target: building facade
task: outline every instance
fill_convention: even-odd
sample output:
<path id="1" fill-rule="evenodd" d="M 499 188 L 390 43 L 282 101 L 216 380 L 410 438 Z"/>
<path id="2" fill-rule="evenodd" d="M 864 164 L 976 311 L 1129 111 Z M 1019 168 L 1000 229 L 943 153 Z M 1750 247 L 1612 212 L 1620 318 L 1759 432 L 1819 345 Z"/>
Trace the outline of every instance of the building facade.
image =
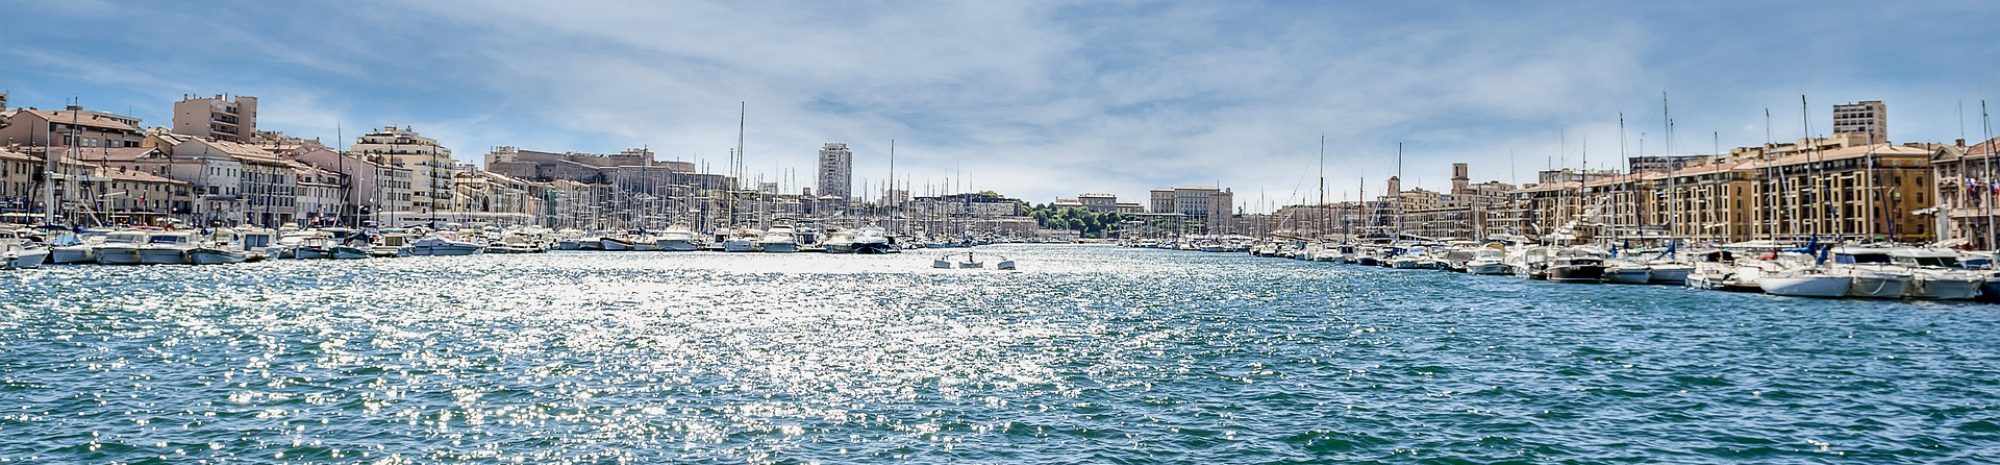
<path id="1" fill-rule="evenodd" d="M 1833 126 L 1835 134 L 1859 134 L 1873 143 L 1890 143 L 1887 132 L 1886 106 L 1882 101 L 1868 100 L 1859 102 L 1835 105 L 1833 109 Z"/>
<path id="2" fill-rule="evenodd" d="M 849 199 L 852 195 L 852 176 L 853 154 L 845 143 L 826 143 L 819 151 L 818 156 L 817 182 L 818 195 Z"/>
<path id="3" fill-rule="evenodd" d="M 375 158 L 392 166 L 409 170 L 412 179 L 410 209 L 412 214 L 431 215 L 441 211 L 449 211 L 455 190 L 453 186 L 457 164 L 452 158 L 451 150 L 441 145 L 434 139 L 421 135 L 409 127 L 400 128 L 389 126 L 359 136 L 349 150 L 366 158 Z"/>
<path id="4" fill-rule="evenodd" d="M 248 96 L 229 96 L 218 94 L 208 98 L 195 98 L 185 94 L 182 101 L 174 103 L 173 132 L 199 138 L 244 143 L 255 141 L 257 132 L 257 98 Z"/>
<path id="5" fill-rule="evenodd" d="M 74 106 L 59 111 L 24 108 L 8 110 L 0 114 L 9 123 L 0 128 L 0 146 L 13 145 L 36 147 L 50 146 L 83 149 L 139 147 L 144 139 L 144 132 L 139 129 L 140 119 L 111 113 L 92 111 Z"/>

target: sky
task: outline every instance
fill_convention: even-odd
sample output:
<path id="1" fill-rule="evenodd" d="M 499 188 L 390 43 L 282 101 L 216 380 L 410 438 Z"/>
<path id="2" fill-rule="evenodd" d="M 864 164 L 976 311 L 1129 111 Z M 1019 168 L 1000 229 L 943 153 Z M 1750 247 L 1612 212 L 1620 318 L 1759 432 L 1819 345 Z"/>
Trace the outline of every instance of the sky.
<path id="1" fill-rule="evenodd" d="M 1328 200 L 1381 195 L 1387 177 L 1400 171 L 1405 187 L 1448 188 L 1450 162 L 1469 162 L 1473 181 L 1523 182 L 1548 167 L 1616 167 L 1622 154 L 1697 154 L 1827 133 L 1834 103 L 1882 99 L 1888 106 L 1890 138 L 1899 143 L 1982 139 L 1981 100 L 2000 102 L 2000 43 L 1976 29 L 1995 9 L 1983 1 L 1388 2 L 912 1 L 731 2 L 426 0 L 125 2 L 0 0 L 8 45 L 0 47 L 0 85 L 14 106 L 58 107 L 76 97 L 87 107 L 141 117 L 147 126 L 171 126 L 172 103 L 187 95 L 237 94 L 259 97 L 259 127 L 329 142 L 380 126 L 408 126 L 449 146 L 460 160 L 477 163 L 492 146 L 603 153 L 639 146 L 724 173 L 743 111 L 748 177 L 811 188 L 817 150 L 826 142 L 844 142 L 855 151 L 855 190 L 879 193 L 889 173 L 889 146 L 894 139 L 896 177 L 925 192 L 990 190 L 1037 203 L 1094 191 L 1142 203 L 1151 188 L 1191 185 L 1230 187 L 1245 212 L 1319 199 L 1322 137 Z"/>

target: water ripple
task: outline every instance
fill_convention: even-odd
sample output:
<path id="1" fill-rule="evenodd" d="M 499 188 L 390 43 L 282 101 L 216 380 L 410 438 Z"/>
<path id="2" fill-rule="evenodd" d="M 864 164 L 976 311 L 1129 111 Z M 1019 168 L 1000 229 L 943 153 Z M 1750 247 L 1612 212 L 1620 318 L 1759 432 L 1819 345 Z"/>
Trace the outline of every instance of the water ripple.
<path id="1" fill-rule="evenodd" d="M 0 274 L 0 461 L 36 463 L 851 463 L 1096 463 L 1432 462 L 1437 463 L 1927 463 L 2000 461 L 1998 312 L 1980 305 L 1802 300 L 1657 287 L 1563 285 L 1431 272 L 1364 269 L 1236 256 L 1091 247 L 1007 247 L 1027 271 L 1012 273 L 928 269 L 928 257 L 599 253 L 266 263 L 227 267 L 63 267 Z"/>

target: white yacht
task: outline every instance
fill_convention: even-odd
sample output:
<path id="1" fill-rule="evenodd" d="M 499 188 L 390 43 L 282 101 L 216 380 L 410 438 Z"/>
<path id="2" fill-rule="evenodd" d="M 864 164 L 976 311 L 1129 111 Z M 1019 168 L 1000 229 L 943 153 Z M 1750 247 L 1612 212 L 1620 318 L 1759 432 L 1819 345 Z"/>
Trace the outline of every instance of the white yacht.
<path id="1" fill-rule="evenodd" d="M 146 246 L 137 250 L 141 264 L 189 264 L 188 253 L 195 248 L 195 234 L 191 231 L 168 231 L 150 236 Z"/>
<path id="2" fill-rule="evenodd" d="M 885 229 L 878 227 L 870 226 L 857 229 L 852 238 L 852 247 L 855 254 L 881 254 L 898 253 L 902 250 L 894 244 L 887 235 Z"/>
<path id="3" fill-rule="evenodd" d="M 1905 295 L 1913 279 L 1908 270 L 1892 263 L 1889 249 L 1873 247 L 1837 247 L 1831 251 L 1832 261 L 1828 266 L 1830 272 L 1849 275 L 1850 279 L 1848 297 L 1865 298 L 1900 299 Z"/>
<path id="4" fill-rule="evenodd" d="M 1959 266 L 1957 253 L 1948 249 L 1920 248 L 1893 248 L 1890 254 L 1892 263 L 1908 269 L 1913 279 L 1911 285 L 1904 295 L 1910 298 L 1936 300 L 1963 300 L 1977 298 L 1986 279 L 1979 273 Z"/>
<path id="5" fill-rule="evenodd" d="M 600 249 L 608 251 L 628 251 L 633 250 L 634 241 L 625 236 L 604 236 L 598 240 Z"/>
<path id="6" fill-rule="evenodd" d="M 797 252 L 799 248 L 792 227 L 780 225 L 771 227 L 757 243 L 763 253 L 788 253 Z"/>
<path id="7" fill-rule="evenodd" d="M 1555 248 L 1546 246 L 1531 246 L 1508 251 L 1506 262 L 1508 268 L 1517 276 L 1527 279 L 1547 279 L 1546 269 L 1554 253 Z"/>
<path id="8" fill-rule="evenodd" d="M 738 228 L 730 232 L 729 236 L 723 241 L 723 248 L 725 252 L 753 252 L 758 251 L 759 239 L 764 235 L 759 230 L 747 228 Z"/>
<path id="9" fill-rule="evenodd" d="M 106 265 L 134 265 L 141 264 L 139 252 L 150 239 L 152 232 L 145 230 L 123 230 L 107 234 L 103 242 L 94 249 L 96 263 Z"/>
<path id="10" fill-rule="evenodd" d="M 1466 262 L 1466 273 L 1481 275 L 1506 275 L 1509 267 L 1504 263 L 1505 255 L 1504 249 L 1496 246 L 1486 246 L 1475 251 L 1472 259 Z"/>
<path id="11" fill-rule="evenodd" d="M 849 229 L 832 230 L 827 240 L 822 243 L 822 247 L 826 253 L 838 254 L 855 253 L 854 242 L 856 231 Z"/>
<path id="12" fill-rule="evenodd" d="M 1787 252 L 1779 254 L 1774 260 L 1761 262 L 1775 265 L 1775 268 L 1761 265 L 1754 265 L 1761 271 L 1757 277 L 1757 286 L 1768 294 L 1789 296 L 1831 298 L 1846 296 L 1853 280 L 1849 275 L 1829 272 L 1828 268 L 1817 265 L 1809 254 Z"/>
<path id="13" fill-rule="evenodd" d="M 94 263 L 96 260 L 95 249 L 102 240 L 101 236 L 90 238 L 72 233 L 66 233 L 59 236 L 51 248 L 47 263 L 54 264 Z"/>
<path id="14" fill-rule="evenodd" d="M 664 251 L 693 251 L 700 250 L 694 232 L 684 227 L 673 227 L 663 232 L 656 240 L 658 249 Z"/>
<path id="15" fill-rule="evenodd" d="M 240 239 L 232 229 L 216 229 L 209 236 L 197 242 L 193 248 L 188 251 L 187 255 L 189 263 L 201 265 L 242 263 L 247 260 L 249 255 L 242 245 Z"/>
<path id="16" fill-rule="evenodd" d="M 1603 280 L 1606 268 L 1602 254 L 1594 249 L 1572 247 L 1557 249 L 1545 267 L 1546 279 L 1552 282 L 1577 283 L 1597 283 Z"/>
<path id="17" fill-rule="evenodd" d="M 31 269 L 38 268 L 46 261 L 50 254 L 50 249 L 30 239 L 27 230 L 12 229 L 10 230 L 0 230 L 0 269 Z"/>
<path id="18" fill-rule="evenodd" d="M 444 236 L 433 234 L 412 242 L 409 246 L 409 255 L 424 256 L 456 256 L 480 254 L 484 251 L 486 245 L 465 241 L 452 239 Z"/>

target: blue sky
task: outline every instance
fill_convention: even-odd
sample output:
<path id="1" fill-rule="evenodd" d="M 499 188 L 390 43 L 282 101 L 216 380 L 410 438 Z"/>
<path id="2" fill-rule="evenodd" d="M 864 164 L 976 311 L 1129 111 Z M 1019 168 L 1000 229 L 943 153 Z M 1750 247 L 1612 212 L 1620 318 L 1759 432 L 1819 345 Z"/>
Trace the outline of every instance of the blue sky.
<path id="1" fill-rule="evenodd" d="M 1524 180 L 1551 164 L 1578 166 L 1586 143 L 1591 166 L 1616 163 L 1619 112 L 1627 119 L 1626 154 L 1664 150 L 1661 92 L 1671 95 L 1677 154 L 1763 143 L 1767 108 L 1780 141 L 1802 136 L 1799 95 L 1809 97 L 1813 132 L 1826 132 L 1834 103 L 1878 98 L 1888 102 L 1892 140 L 1942 142 L 1980 135 L 1979 100 L 2000 100 L 2000 46 L 1975 28 L 1995 10 L 1985 2 L 1260 2 L 821 2 L 487 1 L 117 2 L 66 0 L 6 2 L 9 47 L 0 47 L 0 84 L 15 106 L 58 106 L 74 95 L 93 108 L 132 113 L 152 125 L 169 125 L 172 102 L 184 94 L 230 93 L 260 97 L 260 127 L 328 140 L 385 125 L 411 125 L 474 162 L 492 146 L 601 152 L 646 145 L 665 157 L 706 161 L 719 169 L 736 139 L 738 102 L 748 102 L 747 165 L 770 180 L 789 170 L 807 187 L 819 144 L 844 141 L 856 150 L 857 176 L 877 185 L 887 176 L 889 140 L 897 139 L 897 173 L 922 187 L 951 177 L 1036 202 L 1102 191 L 1141 202 L 1148 188 L 1189 184 L 1230 186 L 1249 210 L 1316 197 L 1318 137 L 1326 135 L 1330 198 L 1351 198 L 1364 177 L 1373 196 L 1393 172 L 1396 143 L 1406 143 L 1405 186 L 1446 187 L 1449 162 L 1471 162 L 1474 180 Z"/>

